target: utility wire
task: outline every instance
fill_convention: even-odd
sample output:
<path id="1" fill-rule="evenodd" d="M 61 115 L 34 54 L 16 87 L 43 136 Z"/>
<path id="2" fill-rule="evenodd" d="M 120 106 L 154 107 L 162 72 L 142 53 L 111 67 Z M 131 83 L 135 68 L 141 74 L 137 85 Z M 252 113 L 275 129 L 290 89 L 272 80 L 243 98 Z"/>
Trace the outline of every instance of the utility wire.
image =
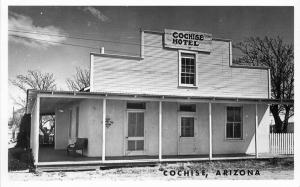
<path id="1" fill-rule="evenodd" d="M 31 34 L 42 35 L 52 36 L 59 37 L 75 39 L 77 39 L 89 41 L 98 41 L 102 42 L 113 43 L 127 45 L 132 45 L 148 47 L 158 48 L 161 49 L 161 47 L 160 46 L 148 45 L 143 44 L 143 45 L 140 43 L 122 42 L 109 40 L 97 39 L 91 38 L 79 37 L 67 35 L 52 34 L 40 32 L 27 31 L 17 30 L 13 30 L 9 29 L 8 31 L 12 32 L 23 33 Z"/>
<path id="2" fill-rule="evenodd" d="M 99 48 L 95 47 L 88 46 L 84 45 L 75 44 L 71 43 L 58 42 L 46 40 L 33 38 L 29 37 L 21 36 L 13 34 L 8 34 L 11 36 L 19 38 L 35 40 L 45 42 L 60 44 L 65 45 L 80 47 L 84 48 L 95 49 L 99 50 Z M 123 53 L 133 56 L 139 57 L 140 55 L 141 54 L 137 54 L 125 52 L 113 50 L 105 50 L 108 51 L 120 53 Z M 151 57 L 165 59 L 169 60 L 173 60 L 175 59 L 165 57 L 157 56 L 147 55 L 143 55 L 146 57 Z M 225 55 L 222 53 L 218 53 L 222 55 L 214 55 L 218 57 Z"/>

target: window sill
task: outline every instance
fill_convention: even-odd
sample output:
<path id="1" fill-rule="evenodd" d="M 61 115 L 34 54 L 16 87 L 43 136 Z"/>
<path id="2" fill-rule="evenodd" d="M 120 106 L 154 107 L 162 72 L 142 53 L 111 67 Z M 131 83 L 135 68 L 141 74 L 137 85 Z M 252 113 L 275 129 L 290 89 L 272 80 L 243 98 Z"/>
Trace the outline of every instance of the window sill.
<path id="1" fill-rule="evenodd" d="M 225 138 L 225 141 L 232 142 L 241 142 L 246 140 L 242 138 L 240 138 L 242 139 L 238 138 Z"/>
<path id="2" fill-rule="evenodd" d="M 177 87 L 182 88 L 192 88 L 197 89 L 198 87 L 199 86 L 189 85 L 180 85 Z"/>

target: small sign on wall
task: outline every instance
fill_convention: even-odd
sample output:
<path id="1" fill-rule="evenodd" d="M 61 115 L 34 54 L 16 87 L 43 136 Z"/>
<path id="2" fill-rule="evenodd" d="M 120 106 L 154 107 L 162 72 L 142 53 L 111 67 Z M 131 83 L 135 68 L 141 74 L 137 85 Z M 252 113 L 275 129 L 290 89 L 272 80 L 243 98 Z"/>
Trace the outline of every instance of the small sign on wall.
<path id="1" fill-rule="evenodd" d="M 211 51 L 212 38 L 212 34 L 202 33 L 201 32 L 183 31 L 175 30 L 165 29 L 164 38 L 164 46 L 167 48 L 171 48 L 182 49 L 198 51 L 209 52 Z"/>

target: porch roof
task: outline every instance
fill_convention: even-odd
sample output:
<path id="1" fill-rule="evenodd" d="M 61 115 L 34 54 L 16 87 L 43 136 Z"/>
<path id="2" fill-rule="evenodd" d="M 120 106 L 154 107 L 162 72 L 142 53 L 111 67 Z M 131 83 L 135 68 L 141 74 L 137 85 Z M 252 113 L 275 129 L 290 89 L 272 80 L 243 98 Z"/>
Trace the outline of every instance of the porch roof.
<path id="1" fill-rule="evenodd" d="M 43 99 L 41 103 L 41 108 L 40 112 L 44 114 L 49 113 L 54 113 L 55 107 L 66 105 L 75 102 L 77 102 L 83 99 L 102 99 L 104 98 L 114 100 L 125 100 L 148 101 L 154 101 L 177 102 L 193 102 L 230 103 L 261 104 L 294 104 L 294 100 L 283 100 L 263 98 L 224 97 L 217 97 L 209 96 L 211 97 L 195 96 L 188 96 L 166 95 L 150 94 L 128 93 L 106 92 L 99 92 L 65 91 L 53 91 L 35 90 L 31 89 L 27 90 L 27 94 L 26 113 L 30 113 L 37 97 L 38 96 Z"/>

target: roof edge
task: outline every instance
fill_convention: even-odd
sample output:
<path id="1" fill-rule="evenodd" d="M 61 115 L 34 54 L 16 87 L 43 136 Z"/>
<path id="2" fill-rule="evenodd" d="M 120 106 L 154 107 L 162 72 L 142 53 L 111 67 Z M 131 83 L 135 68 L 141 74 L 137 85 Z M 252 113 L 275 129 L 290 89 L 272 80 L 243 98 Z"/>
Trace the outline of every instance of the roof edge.
<path id="1" fill-rule="evenodd" d="M 53 97 L 55 97 L 55 95 L 59 95 L 74 96 L 78 96 L 76 97 L 83 96 L 103 97 L 116 96 L 124 96 L 136 98 L 138 97 L 142 98 L 146 98 L 161 99 L 162 101 L 165 99 L 186 99 L 190 101 L 197 100 L 208 100 L 208 102 L 216 102 L 220 100 L 231 102 L 255 102 L 259 103 L 276 104 L 294 104 L 294 100 L 293 99 L 287 100 L 288 99 L 282 100 L 275 99 L 261 98 L 257 98 L 235 97 L 225 97 L 203 96 L 188 96 L 172 95 L 150 94 L 125 93 L 107 92 L 90 92 L 68 91 L 53 91 L 35 90 L 31 90 L 37 93 L 36 94 L 40 96 L 45 95 L 49 95 L 49 94 Z"/>
<path id="2" fill-rule="evenodd" d="M 104 54 L 92 52 L 89 54 L 91 55 L 104 57 L 115 58 L 121 58 L 125 59 L 138 60 L 142 60 L 145 59 L 139 56 L 122 55 L 116 54 L 110 54 L 104 53 Z"/>

